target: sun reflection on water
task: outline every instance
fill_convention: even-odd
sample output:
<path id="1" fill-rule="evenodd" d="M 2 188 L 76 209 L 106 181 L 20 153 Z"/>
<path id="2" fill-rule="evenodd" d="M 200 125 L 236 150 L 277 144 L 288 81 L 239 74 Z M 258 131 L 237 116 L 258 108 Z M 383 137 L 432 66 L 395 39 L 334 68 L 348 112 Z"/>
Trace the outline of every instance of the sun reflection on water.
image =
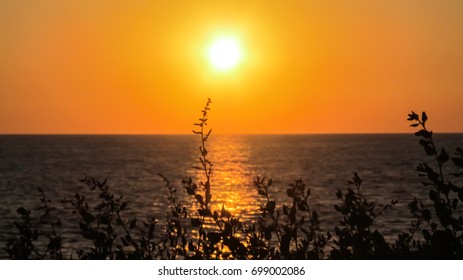
<path id="1" fill-rule="evenodd" d="M 260 204 L 258 195 L 253 186 L 252 179 L 252 166 L 250 162 L 251 148 L 242 138 L 229 136 L 218 139 L 220 144 L 215 146 L 213 142 L 208 146 L 209 152 L 209 158 L 213 165 L 213 176 L 211 180 L 211 191 L 212 195 L 211 208 L 214 210 L 219 211 L 223 206 L 236 217 L 242 219 L 248 219 L 258 214 L 257 210 Z M 192 177 L 197 178 L 198 182 L 204 181 L 204 171 L 192 168 L 190 174 Z M 191 210 L 195 209 L 194 204 Z"/>

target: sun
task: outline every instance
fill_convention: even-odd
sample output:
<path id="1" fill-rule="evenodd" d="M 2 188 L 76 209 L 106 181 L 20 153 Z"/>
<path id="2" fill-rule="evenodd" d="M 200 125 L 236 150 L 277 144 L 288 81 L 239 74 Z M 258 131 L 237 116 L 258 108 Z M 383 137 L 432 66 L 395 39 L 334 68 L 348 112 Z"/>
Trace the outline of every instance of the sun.
<path id="1" fill-rule="evenodd" d="M 230 37 L 222 37 L 213 41 L 208 50 L 208 58 L 213 68 L 219 71 L 224 71 L 232 69 L 238 65 L 242 57 L 242 52 L 238 40 L 234 38 Z"/>

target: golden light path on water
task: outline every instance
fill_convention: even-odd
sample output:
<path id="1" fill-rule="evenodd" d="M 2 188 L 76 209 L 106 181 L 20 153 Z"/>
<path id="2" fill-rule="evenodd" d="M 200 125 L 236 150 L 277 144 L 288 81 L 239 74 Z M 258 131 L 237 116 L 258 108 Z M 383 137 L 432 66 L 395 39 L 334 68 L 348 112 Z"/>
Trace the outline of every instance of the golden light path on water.
<path id="1" fill-rule="evenodd" d="M 212 196 L 211 209 L 219 212 L 223 206 L 236 217 L 244 220 L 258 214 L 259 206 L 261 202 L 256 190 L 253 185 L 254 165 L 253 167 L 250 160 L 251 154 L 251 147 L 239 137 L 219 137 L 217 145 L 208 145 L 209 159 L 213 164 L 213 176 L 211 180 L 211 190 Z M 193 177 L 197 178 L 198 181 L 204 181 L 204 171 L 194 169 Z"/>

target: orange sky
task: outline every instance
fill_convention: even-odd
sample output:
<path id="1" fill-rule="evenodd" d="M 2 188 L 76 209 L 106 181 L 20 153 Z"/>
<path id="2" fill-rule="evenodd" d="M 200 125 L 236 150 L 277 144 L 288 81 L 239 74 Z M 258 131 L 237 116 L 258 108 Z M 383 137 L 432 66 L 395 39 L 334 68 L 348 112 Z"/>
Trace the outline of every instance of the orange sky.
<path id="1" fill-rule="evenodd" d="M 411 132 L 406 119 L 410 110 L 427 110 L 432 130 L 443 132 L 463 132 L 463 1 L 398 0 L 384 1 L 177 1 L 172 0 L 158 1 L 31 1 L 1 0 L 0 5 L 0 133 L 157 133 L 189 133 L 208 97 L 213 99 L 210 125 L 217 133 L 330 133 Z M 239 39 L 244 53 L 240 66 L 228 72 L 215 72 L 203 54 L 214 37 L 231 34 Z"/>

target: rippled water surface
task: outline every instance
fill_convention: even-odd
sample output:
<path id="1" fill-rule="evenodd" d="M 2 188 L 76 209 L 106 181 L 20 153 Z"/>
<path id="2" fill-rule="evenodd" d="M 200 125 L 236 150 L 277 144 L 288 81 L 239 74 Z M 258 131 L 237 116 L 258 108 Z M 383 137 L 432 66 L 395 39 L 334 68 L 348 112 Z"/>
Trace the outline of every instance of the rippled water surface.
<path id="1" fill-rule="evenodd" d="M 413 135 L 388 134 L 384 135 L 267 135 L 263 136 L 245 135 L 212 135 L 208 144 L 210 157 L 214 165 L 212 188 L 214 207 L 226 207 L 234 214 L 248 221 L 257 213 L 260 201 L 252 182 L 256 176 L 265 176 L 274 180 L 272 194 L 277 201 L 287 202 L 286 191 L 288 184 L 301 177 L 312 190 L 311 202 L 320 215 L 323 229 L 331 230 L 339 218 L 333 207 L 336 202 L 336 189 L 347 187 L 346 181 L 357 171 L 364 180 L 364 193 L 373 201 L 385 203 L 392 199 L 399 199 L 399 204 L 378 221 L 377 226 L 383 234 L 392 237 L 409 227 L 411 218 L 406 206 L 413 197 L 427 197 L 427 189 L 421 185 L 415 169 L 418 162 L 429 161 Z M 155 215 L 161 221 L 165 216 L 167 191 L 158 173 L 165 175 L 177 186 L 179 195 L 184 195 L 179 181 L 188 175 L 201 180 L 201 173 L 193 166 L 198 166 L 199 140 L 193 135 L 183 136 L 0 136 L 0 242 L 2 247 L 15 230 L 13 223 L 19 218 L 15 211 L 20 205 L 36 211 L 40 204 L 37 188 L 42 187 L 63 221 L 62 235 L 71 237 L 64 241 L 77 248 L 77 221 L 69 206 L 60 202 L 63 197 L 71 198 L 75 192 L 88 192 L 87 188 L 79 182 L 80 177 L 91 176 L 102 179 L 107 178 L 112 191 L 117 194 L 124 195 L 129 204 L 129 214 L 142 218 Z M 436 141 L 450 151 L 458 146 L 463 147 L 463 134 L 458 134 L 436 135 Z M 182 196 L 186 203 L 191 205 L 190 197 Z"/>

